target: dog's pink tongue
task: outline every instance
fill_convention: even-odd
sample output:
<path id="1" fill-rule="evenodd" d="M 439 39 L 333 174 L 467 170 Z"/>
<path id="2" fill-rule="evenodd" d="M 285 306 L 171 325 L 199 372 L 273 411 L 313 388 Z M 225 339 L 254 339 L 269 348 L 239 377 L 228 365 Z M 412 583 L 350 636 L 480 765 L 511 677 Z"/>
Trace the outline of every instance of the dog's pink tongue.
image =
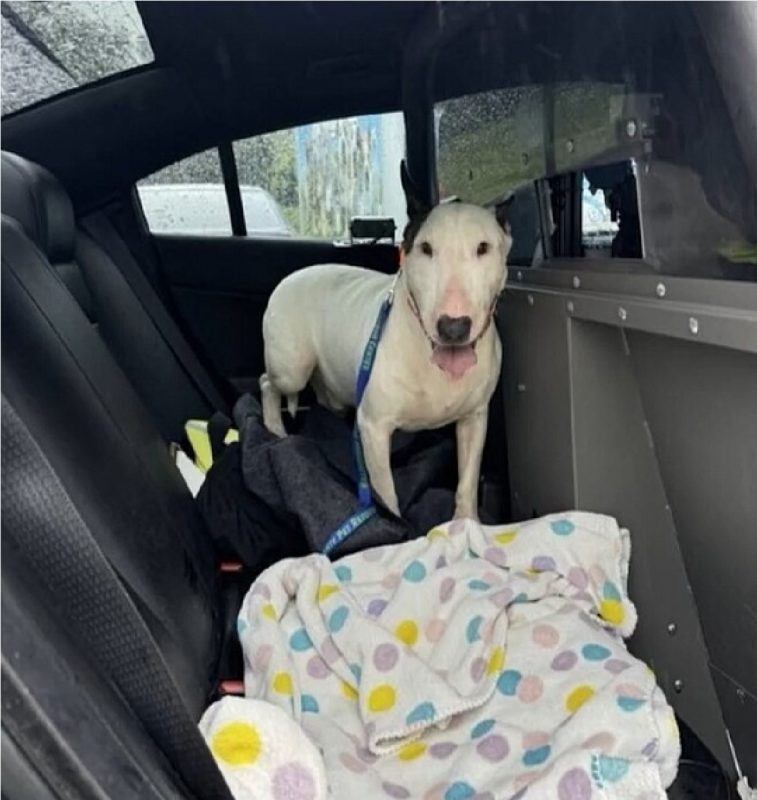
<path id="1" fill-rule="evenodd" d="M 471 368 L 477 363 L 477 358 L 474 347 L 471 345 L 459 347 L 445 346 L 440 345 L 434 348 L 432 356 L 432 361 L 443 371 L 448 374 L 454 379 L 459 379 Z"/>

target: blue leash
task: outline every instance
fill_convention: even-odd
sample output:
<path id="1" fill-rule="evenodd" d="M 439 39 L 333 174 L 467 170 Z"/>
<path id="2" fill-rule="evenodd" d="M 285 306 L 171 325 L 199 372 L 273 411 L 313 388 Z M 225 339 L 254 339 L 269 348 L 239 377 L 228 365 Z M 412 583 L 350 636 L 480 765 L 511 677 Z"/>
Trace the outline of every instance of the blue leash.
<path id="1" fill-rule="evenodd" d="M 343 522 L 328 538 L 322 548 L 322 552 L 327 555 L 343 542 L 365 523 L 378 513 L 373 501 L 358 424 L 356 418 L 352 435 L 353 453 L 357 474 L 357 497 L 360 508 Z M 357 377 L 356 388 L 356 409 L 359 407 L 368 384 L 375 360 L 378 346 L 393 302 L 394 284 L 387 297 L 382 304 L 377 318 L 363 353 Z"/>

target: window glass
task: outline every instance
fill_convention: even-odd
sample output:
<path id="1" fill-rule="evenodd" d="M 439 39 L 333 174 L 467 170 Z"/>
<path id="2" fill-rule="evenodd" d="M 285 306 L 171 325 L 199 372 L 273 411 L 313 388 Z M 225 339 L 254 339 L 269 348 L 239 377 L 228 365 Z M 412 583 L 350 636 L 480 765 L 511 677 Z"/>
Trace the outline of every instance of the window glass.
<path id="1" fill-rule="evenodd" d="M 139 182 L 137 188 L 143 212 L 151 233 L 209 236 L 228 236 L 232 234 L 228 203 L 217 149 L 214 148 L 179 161 L 155 173 Z"/>
<path id="2" fill-rule="evenodd" d="M 134 2 L 59 2 L 55 0 L 14 0 L 2 2 L 2 115 L 14 111 L 62 92 L 153 61 L 153 53 Z"/>
<path id="3" fill-rule="evenodd" d="M 603 206 L 627 200 L 625 217 L 610 208 L 610 223 L 618 223 L 616 251 L 641 255 L 652 269 L 661 273 L 757 280 L 757 202 L 751 156 L 738 113 L 740 99 L 724 95 L 735 87 L 718 75 L 725 65 L 711 62 L 707 27 L 699 22 L 700 11 L 683 4 L 647 4 L 642 11 L 627 4 L 595 4 L 589 16 L 581 4 L 527 4 L 514 11 L 510 4 L 494 4 L 459 36 L 444 43 L 436 60 L 437 172 L 441 197 L 453 195 L 475 202 L 488 204 L 531 182 L 568 174 L 590 181 L 588 195 L 583 191 L 582 216 L 586 226 L 578 249 L 603 249 L 612 229 Z M 635 163 L 634 174 L 617 190 L 590 183 L 591 170 Z"/>
<path id="4" fill-rule="evenodd" d="M 400 162 L 404 156 L 405 143 L 403 117 L 399 113 L 344 118 L 256 136 L 235 142 L 234 149 L 242 196 L 265 193 L 272 201 L 266 208 L 245 202 L 245 213 L 248 235 L 286 235 L 332 239 L 347 239 L 350 219 L 357 216 L 391 216 L 400 230 L 406 222 L 405 201 L 400 182 Z M 283 220 L 283 226 L 278 222 L 272 227 L 274 219 Z"/>

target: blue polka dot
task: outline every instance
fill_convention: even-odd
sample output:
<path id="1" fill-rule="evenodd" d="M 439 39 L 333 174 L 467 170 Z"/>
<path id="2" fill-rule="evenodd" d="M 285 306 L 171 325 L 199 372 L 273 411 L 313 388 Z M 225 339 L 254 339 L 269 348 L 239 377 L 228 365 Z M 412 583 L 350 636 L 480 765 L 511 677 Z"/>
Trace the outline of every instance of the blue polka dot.
<path id="1" fill-rule="evenodd" d="M 246 620 L 242 618 L 237 618 L 237 630 L 238 636 L 241 636 L 247 628 L 248 624 Z"/>
<path id="2" fill-rule="evenodd" d="M 617 704 L 623 711 L 632 712 L 641 707 L 645 703 L 644 699 L 635 698 L 624 696 L 619 696 L 617 699 Z"/>
<path id="3" fill-rule="evenodd" d="M 313 645 L 312 641 L 307 633 L 304 629 L 300 628 L 291 635 L 289 641 L 290 646 L 294 651 L 301 652 L 311 649 Z"/>
<path id="4" fill-rule="evenodd" d="M 584 658 L 590 661 L 602 661 L 610 656 L 611 652 L 608 648 L 602 645 L 592 643 L 584 646 L 581 651 Z"/>
<path id="5" fill-rule="evenodd" d="M 520 604 L 524 603 L 529 602 L 528 594 L 522 592 L 515 596 L 511 602 L 513 604 Z"/>
<path id="6" fill-rule="evenodd" d="M 361 667 L 358 663 L 354 663 L 350 665 L 350 670 L 357 681 L 359 682 L 361 678 L 362 672 Z"/>
<path id="7" fill-rule="evenodd" d="M 497 681 L 497 688 L 500 693 L 506 696 L 514 696 L 522 677 L 521 673 L 516 670 L 505 670 L 499 677 Z"/>
<path id="8" fill-rule="evenodd" d="M 458 781 L 452 784 L 445 793 L 444 800 L 467 800 L 475 795 L 475 789 L 467 783 Z"/>
<path id="9" fill-rule="evenodd" d="M 481 591 L 485 591 L 491 588 L 489 583 L 479 579 L 476 579 L 469 581 L 468 586 L 471 590 Z"/>
<path id="10" fill-rule="evenodd" d="M 544 763 L 549 758 L 551 751 L 551 745 L 545 745 L 541 747 L 528 750 L 524 754 L 522 760 L 525 766 L 536 766 Z"/>
<path id="11" fill-rule="evenodd" d="M 335 573 L 340 582 L 348 582 L 352 580 L 352 571 L 348 566 L 344 565 L 340 565 L 335 568 Z"/>
<path id="12" fill-rule="evenodd" d="M 477 615 L 470 620 L 466 628 L 466 638 L 468 643 L 472 643 L 480 639 L 480 634 L 479 630 L 483 619 L 482 615 Z"/>
<path id="13" fill-rule="evenodd" d="M 312 696 L 304 693 L 301 697 L 301 709 L 303 713 L 319 713 L 319 705 L 316 699 Z"/>
<path id="14" fill-rule="evenodd" d="M 436 710 L 433 704 L 429 702 L 424 702 L 415 707 L 406 717 L 406 723 L 409 725 L 419 722 L 430 722 L 436 717 Z"/>
<path id="15" fill-rule="evenodd" d="M 609 599 L 621 602 L 621 596 L 619 591 L 615 584 L 610 581 L 605 581 L 603 588 L 602 593 L 605 599 Z"/>
<path id="16" fill-rule="evenodd" d="M 471 738 L 476 739 L 488 733 L 495 725 L 495 720 L 491 719 L 481 721 L 474 726 L 471 732 Z"/>
<path id="17" fill-rule="evenodd" d="M 599 773 L 602 779 L 610 783 L 614 783 L 622 779 L 628 771 L 629 767 L 629 762 L 626 758 L 608 756 L 601 753 L 598 757 L 598 763 Z"/>
<path id="18" fill-rule="evenodd" d="M 403 573 L 403 578 L 408 581 L 416 583 L 423 581 L 427 573 L 426 569 L 423 563 L 417 560 L 413 560 L 405 569 Z"/>
<path id="19" fill-rule="evenodd" d="M 345 606 L 339 606 L 330 616 L 328 622 L 328 627 L 331 632 L 335 633 L 341 630 L 345 623 L 349 614 L 349 609 Z"/>
<path id="20" fill-rule="evenodd" d="M 551 529 L 556 535 L 563 536 L 570 535 L 575 529 L 575 525 L 570 520 L 564 519 L 553 521 L 549 524 Z"/>

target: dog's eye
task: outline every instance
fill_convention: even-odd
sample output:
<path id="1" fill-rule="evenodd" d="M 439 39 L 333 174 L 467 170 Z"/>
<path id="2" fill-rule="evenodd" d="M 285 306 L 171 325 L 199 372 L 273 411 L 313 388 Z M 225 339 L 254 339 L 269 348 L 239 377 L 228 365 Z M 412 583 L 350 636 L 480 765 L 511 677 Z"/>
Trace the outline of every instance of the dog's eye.
<path id="1" fill-rule="evenodd" d="M 486 254 L 489 250 L 489 244 L 486 242 L 480 242 L 477 248 L 477 255 L 482 256 Z"/>
<path id="2" fill-rule="evenodd" d="M 429 257 L 433 256 L 433 251 L 431 245 L 426 240 L 420 244 L 420 249 L 423 254 Z"/>

